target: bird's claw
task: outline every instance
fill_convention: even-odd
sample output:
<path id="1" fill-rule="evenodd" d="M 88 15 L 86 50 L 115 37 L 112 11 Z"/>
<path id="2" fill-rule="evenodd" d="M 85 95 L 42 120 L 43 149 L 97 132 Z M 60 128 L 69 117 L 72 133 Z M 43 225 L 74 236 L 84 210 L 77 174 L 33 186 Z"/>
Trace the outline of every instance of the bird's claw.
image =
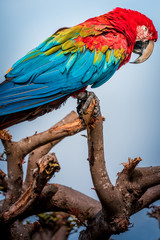
<path id="1" fill-rule="evenodd" d="M 83 114 L 87 114 L 87 110 L 90 104 L 93 99 L 95 100 L 95 105 L 93 115 L 95 117 L 99 116 L 100 110 L 99 100 L 97 96 L 96 96 L 94 92 L 91 92 L 85 91 L 77 94 L 76 95 L 78 102 L 77 111 L 80 117 L 82 117 Z"/>

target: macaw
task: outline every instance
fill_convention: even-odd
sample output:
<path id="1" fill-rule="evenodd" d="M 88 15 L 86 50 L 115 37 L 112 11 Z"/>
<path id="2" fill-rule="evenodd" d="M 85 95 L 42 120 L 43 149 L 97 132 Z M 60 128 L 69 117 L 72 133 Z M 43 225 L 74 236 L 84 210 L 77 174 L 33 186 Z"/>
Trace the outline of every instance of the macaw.
<path id="1" fill-rule="evenodd" d="M 140 55 L 133 63 L 139 63 L 143 62 L 149 58 L 152 52 L 154 46 L 154 42 L 157 41 L 157 32 L 151 20 L 144 15 L 136 11 L 119 8 L 97 17 L 91 18 L 82 23 L 70 28 L 61 28 L 39 45 L 28 53 L 13 65 L 7 72 L 5 76 L 5 81 L 0 84 L 0 130 L 26 120 L 31 120 L 48 112 L 59 107 L 68 97 L 84 92 L 89 84 L 93 88 L 99 87 L 111 78 L 115 71 L 130 60 L 132 51 Z"/>

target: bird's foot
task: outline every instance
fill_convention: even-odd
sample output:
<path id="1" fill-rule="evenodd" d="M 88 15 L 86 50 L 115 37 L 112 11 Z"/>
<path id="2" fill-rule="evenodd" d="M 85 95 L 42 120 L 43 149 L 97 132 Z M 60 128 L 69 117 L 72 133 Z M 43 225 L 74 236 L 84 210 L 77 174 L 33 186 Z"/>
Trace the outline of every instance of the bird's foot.
<path id="1" fill-rule="evenodd" d="M 94 92 L 85 91 L 80 93 L 79 93 L 75 95 L 78 101 L 77 111 L 80 117 L 82 117 L 83 114 L 87 114 L 87 110 L 89 106 L 93 99 L 95 100 L 95 105 L 93 113 L 94 118 L 95 117 L 99 116 L 100 110 L 99 100 L 97 96 L 96 96 Z"/>

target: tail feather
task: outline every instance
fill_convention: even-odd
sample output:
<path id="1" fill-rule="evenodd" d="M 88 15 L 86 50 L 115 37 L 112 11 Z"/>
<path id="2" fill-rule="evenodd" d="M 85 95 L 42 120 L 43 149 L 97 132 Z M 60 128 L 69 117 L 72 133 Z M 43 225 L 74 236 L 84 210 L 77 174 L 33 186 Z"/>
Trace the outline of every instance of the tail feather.
<path id="1" fill-rule="evenodd" d="M 7 128 L 15 124 L 19 123 L 23 121 L 28 120 L 28 121 L 33 120 L 38 117 L 50 112 L 54 109 L 56 109 L 60 107 L 62 103 L 64 103 L 67 99 L 70 96 L 65 96 L 61 98 L 47 104 L 45 104 L 41 106 L 31 109 L 30 109 L 23 111 L 11 114 L 0 116 L 0 130 Z"/>

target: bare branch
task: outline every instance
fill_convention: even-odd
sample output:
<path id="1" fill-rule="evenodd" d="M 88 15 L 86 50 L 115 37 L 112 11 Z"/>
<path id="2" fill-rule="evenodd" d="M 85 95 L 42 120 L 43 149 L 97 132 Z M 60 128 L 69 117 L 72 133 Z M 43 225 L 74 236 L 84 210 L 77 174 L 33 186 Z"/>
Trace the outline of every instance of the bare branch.
<path id="1" fill-rule="evenodd" d="M 23 191 L 27 189 L 27 186 L 28 188 L 30 184 L 33 180 L 33 175 L 34 177 L 33 173 L 37 165 L 37 161 L 41 158 L 47 154 L 54 145 L 55 144 L 56 144 L 61 140 L 56 140 L 52 142 L 38 148 L 33 151 L 29 154 L 27 170 L 26 179 L 23 185 Z"/>
<path id="2" fill-rule="evenodd" d="M 141 161 L 141 158 L 129 159 L 129 163 L 124 163 L 124 169 L 118 176 L 116 186 L 113 186 L 109 178 L 105 164 L 103 144 L 103 127 L 101 114 L 96 118 L 92 116 L 93 110 L 96 102 L 93 100 L 89 107 L 87 112 L 83 117 L 83 121 L 79 119 L 76 113 L 72 112 L 58 123 L 48 130 L 23 139 L 18 142 L 13 142 L 10 135 L 5 131 L 0 131 L 0 137 L 4 145 L 6 152 L 8 164 L 8 184 L 5 174 L 0 171 L 0 184 L 6 188 L 8 187 L 7 198 L 2 212 L 0 218 L 1 226 L 17 225 L 17 219 L 22 220 L 29 216 L 48 211 L 63 212 L 74 215 L 77 217 L 82 225 L 88 223 L 87 229 L 80 234 L 80 240 L 87 240 L 108 239 L 112 234 L 119 233 L 126 231 L 130 223 L 129 218 L 132 214 L 147 206 L 160 198 L 160 167 L 137 168 L 137 164 Z M 61 141 L 65 137 L 75 134 L 85 129 L 87 127 L 88 140 L 89 164 L 94 187 L 101 202 L 99 202 L 83 194 L 65 186 L 54 184 L 46 184 L 54 172 L 59 170 L 60 168 L 54 154 L 50 154 L 46 155 L 54 145 Z M 22 180 L 23 176 L 22 169 L 22 164 L 23 158 L 30 152 L 28 164 L 27 175 L 22 190 Z M 62 239 L 61 232 L 64 238 L 68 234 L 65 227 L 64 231 L 57 231 L 57 237 Z M 35 168 L 38 160 L 38 169 Z M 12 200 L 13 193 L 17 193 L 15 195 Z M 24 233 L 27 233 L 27 229 L 24 229 Z"/>
<path id="3" fill-rule="evenodd" d="M 59 126 L 55 126 L 46 131 L 34 135 L 23 139 L 18 142 L 17 143 L 20 149 L 23 154 L 23 156 L 25 156 L 36 148 L 53 141 L 69 136 L 73 135 L 85 129 L 86 127 L 84 123 L 80 120 L 78 116 L 75 112 L 71 112 L 68 117 L 70 118 L 70 122 L 69 120 L 66 124 Z"/>
<path id="4" fill-rule="evenodd" d="M 57 192 L 54 194 L 50 200 L 47 205 L 47 211 L 60 211 L 72 213 L 70 212 L 76 212 L 77 209 L 81 215 L 83 214 L 85 215 L 86 214 L 92 217 L 101 209 L 101 204 L 97 201 L 71 188 L 61 185 L 57 184 L 59 185 L 56 185 L 58 188 Z M 42 192 L 42 195 L 45 195 L 45 192 L 49 187 L 50 186 L 46 186 Z M 44 201 L 43 197 L 42 199 L 42 203 Z M 40 203 L 41 206 L 44 204 Z"/>
<path id="5" fill-rule="evenodd" d="M 39 159 L 49 152 L 52 148 L 53 147 L 63 139 L 64 138 L 60 138 L 60 139 L 55 140 L 38 148 L 37 148 L 29 154 L 28 163 L 26 179 L 24 183 L 24 184 L 23 188 L 26 189 L 29 185 L 32 180 L 33 172 L 33 171 L 36 167 L 36 163 L 38 159 Z M 71 113 L 67 115 L 67 116 L 50 128 L 52 130 L 54 128 L 60 127 L 67 124 L 71 122 L 75 119 L 77 118 L 77 114 L 76 116 L 74 112 Z"/>
<path id="6" fill-rule="evenodd" d="M 128 215 L 131 215 L 137 211 L 137 209 L 139 210 L 147 206 L 152 203 L 160 197 L 157 190 L 158 190 L 158 185 L 160 181 L 160 167 L 153 167 L 137 168 L 136 166 L 141 160 L 141 158 L 135 158 L 134 160 L 130 159 L 128 163 L 123 164 L 124 168 L 121 173 L 118 174 L 118 178 L 116 182 L 116 187 L 120 190 L 124 197 L 125 203 L 126 201 L 126 206 L 128 206 L 130 214 Z"/>
<path id="7" fill-rule="evenodd" d="M 129 222 L 128 217 L 128 210 L 125 205 L 125 202 L 121 193 L 118 188 L 114 187 L 111 183 L 106 169 L 104 157 L 103 142 L 103 130 L 101 113 L 96 119 L 94 123 L 87 126 L 88 140 L 89 161 L 90 165 L 90 169 L 93 182 L 95 189 L 102 205 L 102 211 L 99 211 L 93 220 L 89 222 L 89 225 L 86 230 L 81 232 L 79 239 L 82 240 L 91 240 L 104 239 L 108 239 L 112 234 L 125 231 L 128 229 Z"/>
<path id="8" fill-rule="evenodd" d="M 101 113 L 96 119 L 94 125 L 90 125 L 87 127 L 88 139 L 89 158 L 90 168 L 92 178 L 95 189 L 104 209 L 107 213 L 108 216 L 113 216 L 114 214 L 119 212 L 120 208 L 122 208 L 122 204 L 120 192 L 116 189 L 114 187 L 111 183 L 106 169 L 104 157 L 103 140 L 103 129 Z"/>
<path id="9" fill-rule="evenodd" d="M 155 186 L 154 186 L 148 189 L 147 190 L 141 197 L 138 201 L 137 208 L 135 212 L 134 213 L 144 208 L 149 207 L 149 205 L 156 201 L 160 199 L 160 184 Z"/>
<path id="10" fill-rule="evenodd" d="M 26 217 L 42 213 L 43 212 L 65 212 L 76 216 L 85 219 L 89 218 L 93 218 L 101 209 L 101 203 L 89 197 L 84 194 L 66 186 L 61 185 L 57 184 L 47 184 L 43 189 L 41 194 L 37 201 L 36 202 L 36 208 L 32 203 L 32 206 L 22 215 L 18 217 L 22 220 Z"/>
<path id="11" fill-rule="evenodd" d="M 6 141 L 2 140 L 3 144 L 4 145 L 7 157 L 7 163 L 8 181 L 8 188 L 6 197 L 4 207 L 5 208 L 9 205 L 13 203 L 20 197 L 21 193 L 23 178 L 23 174 L 22 167 L 23 157 L 22 157 L 18 147 L 16 143 L 11 141 Z"/>
<path id="12" fill-rule="evenodd" d="M 134 171 L 132 175 L 132 182 L 133 182 L 138 185 L 139 185 L 142 190 L 146 190 L 146 189 L 158 184 L 159 184 L 160 180 L 160 166 L 155 166 L 157 167 L 152 167 L 136 168 Z"/>
<path id="13" fill-rule="evenodd" d="M 18 200 L 18 201 L 13 204 L 7 211 L 3 213 L 3 218 L 1 219 L 5 222 L 10 221 L 14 219 L 22 214 L 24 214 L 25 210 L 26 212 L 30 206 L 33 205 L 33 204 L 39 196 L 43 188 L 47 182 L 53 175 L 54 173 L 60 169 L 56 158 L 54 154 L 50 154 L 46 155 L 42 158 L 39 161 L 37 165 L 38 165 L 38 170 L 37 168 L 34 174 L 34 179 L 33 183 L 31 183 L 27 190 L 24 192 Z"/>
<path id="14" fill-rule="evenodd" d="M 7 208 L 7 206 L 15 202 L 20 196 L 21 195 L 23 178 L 22 163 L 25 156 L 36 148 L 41 146 L 50 142 L 56 141 L 52 144 L 56 144 L 57 141 L 67 136 L 69 136 L 75 134 L 80 131 L 84 130 L 86 128 L 84 123 L 79 119 L 77 114 L 75 112 L 71 112 L 70 114 L 66 116 L 67 120 L 65 123 L 65 119 L 61 120 L 62 125 L 56 125 L 50 129 L 41 133 L 33 135 L 33 136 L 23 139 L 18 142 L 14 142 L 10 140 L 13 138 L 11 136 L 6 130 L 0 131 L 0 136 L 4 145 L 7 157 L 8 175 L 8 189 L 4 206 L 4 208 Z M 28 180 L 27 184 L 27 186 L 29 182 Z M 33 168 L 36 165 L 34 164 Z"/>

